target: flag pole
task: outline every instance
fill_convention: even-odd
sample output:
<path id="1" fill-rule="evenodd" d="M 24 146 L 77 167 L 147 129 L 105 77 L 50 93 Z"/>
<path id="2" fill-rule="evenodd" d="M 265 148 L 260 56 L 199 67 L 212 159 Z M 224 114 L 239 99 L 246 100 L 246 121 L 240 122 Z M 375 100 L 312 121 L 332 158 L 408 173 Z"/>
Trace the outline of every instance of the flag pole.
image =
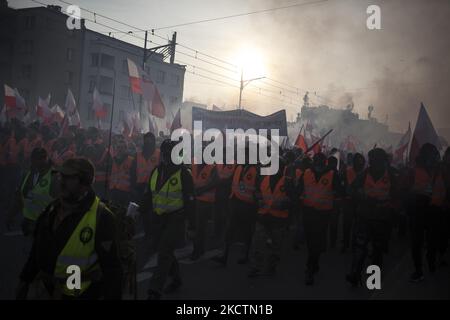
<path id="1" fill-rule="evenodd" d="M 108 147 L 107 151 L 109 156 L 108 155 L 107 160 L 105 174 L 105 198 L 108 199 L 108 187 L 109 183 L 110 167 L 110 161 L 112 157 L 111 153 L 112 135 L 113 117 L 114 113 L 115 99 L 116 73 L 114 68 L 113 70 L 114 74 L 113 89 L 113 93 L 111 109 L 110 123 L 109 136 Z"/>
<path id="2" fill-rule="evenodd" d="M 309 147 L 305 153 L 305 154 L 312 150 L 313 150 L 314 147 L 319 143 L 325 139 L 333 130 L 334 129 L 330 129 L 327 133 L 314 143 Z"/>

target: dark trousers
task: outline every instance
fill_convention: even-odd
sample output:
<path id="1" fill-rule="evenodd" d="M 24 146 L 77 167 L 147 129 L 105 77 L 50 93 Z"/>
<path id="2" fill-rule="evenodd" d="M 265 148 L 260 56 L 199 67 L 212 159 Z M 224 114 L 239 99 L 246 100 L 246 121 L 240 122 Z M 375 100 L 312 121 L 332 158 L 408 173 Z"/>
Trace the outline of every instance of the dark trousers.
<path id="1" fill-rule="evenodd" d="M 252 242 L 251 264 L 253 269 L 259 271 L 266 271 L 270 272 L 275 270 L 280 258 L 281 249 L 283 244 L 283 240 L 287 230 L 287 219 L 281 218 L 263 217 L 259 217 L 255 225 L 255 229 Z"/>
<path id="2" fill-rule="evenodd" d="M 229 206 L 228 199 L 221 199 L 215 203 L 214 206 L 214 236 L 222 241 L 224 241 L 225 234 L 226 230 L 227 222 L 229 215 Z M 217 195 L 216 198 L 217 200 Z"/>
<path id="3" fill-rule="evenodd" d="M 292 216 L 292 222 L 295 226 L 294 238 L 293 243 L 294 247 L 304 243 L 305 241 L 305 234 L 303 220 L 303 209 L 298 207 L 296 211 L 292 211 L 290 212 L 290 216 Z"/>
<path id="4" fill-rule="evenodd" d="M 200 201 L 196 201 L 196 229 L 195 238 L 193 242 L 194 248 L 194 253 L 202 255 L 205 251 L 205 248 L 207 233 L 208 222 L 212 215 L 213 203 L 211 203 Z"/>
<path id="5" fill-rule="evenodd" d="M 450 213 L 449 209 L 442 209 L 441 212 L 441 224 L 440 222 L 441 229 L 439 241 L 439 252 L 441 256 L 445 255 L 448 249 L 448 247 L 450 236 Z"/>
<path id="6" fill-rule="evenodd" d="M 362 216 L 358 216 L 355 224 L 354 231 L 353 256 L 352 257 L 352 272 L 356 275 L 361 275 L 368 252 L 368 244 L 372 243 L 372 259 L 371 264 L 379 266 L 381 269 L 383 261 L 383 253 L 386 252 L 389 239 L 390 227 L 390 222 L 386 220 L 369 218 Z"/>
<path id="7" fill-rule="evenodd" d="M 427 251 L 426 255 L 428 264 L 431 268 L 435 268 L 436 254 L 439 246 L 440 232 L 442 230 L 440 225 L 441 221 L 441 213 L 439 208 L 432 206 L 427 207 L 417 208 L 410 217 L 412 242 L 411 246 L 413 260 L 416 271 L 423 272 L 422 254 L 424 245 L 426 242 Z"/>
<path id="8" fill-rule="evenodd" d="M 338 227 L 340 214 L 340 209 L 341 208 L 337 207 L 335 209 L 330 212 L 329 225 L 329 244 L 332 249 L 336 246 L 337 238 Z"/>
<path id="9" fill-rule="evenodd" d="M 308 251 L 308 255 L 307 260 L 306 267 L 309 272 L 313 272 L 318 269 L 319 265 L 319 259 L 321 254 L 326 250 L 327 238 L 327 234 L 330 215 L 330 211 L 322 211 L 318 210 L 308 207 L 304 207 L 303 219 L 306 239 L 306 243 Z"/>
<path id="10" fill-rule="evenodd" d="M 352 229 L 354 225 L 356 216 L 356 203 L 350 199 L 345 200 L 342 210 L 343 212 L 343 246 L 346 250 L 347 249 L 349 248 L 352 242 Z"/>
<path id="11" fill-rule="evenodd" d="M 225 238 L 225 250 L 224 255 L 228 256 L 229 249 L 233 242 L 237 240 L 244 242 L 245 248 L 245 256 L 248 257 L 252 240 L 253 232 L 254 232 L 257 215 L 257 209 L 256 205 L 247 203 L 236 199 L 231 199 L 229 203 L 230 205 L 229 217 L 226 229 Z"/>
<path id="12" fill-rule="evenodd" d="M 152 220 L 154 223 L 156 233 L 155 235 L 155 239 L 157 250 L 157 265 L 149 284 L 150 290 L 152 290 L 161 293 L 166 281 L 169 276 L 175 278 L 180 277 L 179 265 L 174 254 L 175 247 L 180 234 L 184 232 L 184 217 L 183 213 L 171 214 L 170 213 L 165 216 L 155 216 Z"/>

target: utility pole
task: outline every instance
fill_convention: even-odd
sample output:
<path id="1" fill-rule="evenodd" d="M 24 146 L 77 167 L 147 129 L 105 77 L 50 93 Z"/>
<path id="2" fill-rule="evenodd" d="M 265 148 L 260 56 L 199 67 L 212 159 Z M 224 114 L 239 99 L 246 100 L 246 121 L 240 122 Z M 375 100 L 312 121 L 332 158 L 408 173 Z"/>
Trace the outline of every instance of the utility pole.
<path id="1" fill-rule="evenodd" d="M 261 79 L 265 78 L 265 76 L 256 78 L 249 79 L 247 80 L 243 80 L 243 68 L 241 68 L 241 72 L 240 87 L 239 102 L 238 109 L 241 110 L 242 108 L 241 104 L 242 98 L 242 93 L 245 87 L 252 81 Z"/>
<path id="2" fill-rule="evenodd" d="M 175 48 L 176 44 L 177 32 L 174 32 L 172 36 L 171 44 L 170 49 L 170 64 L 173 64 L 175 59 Z"/>

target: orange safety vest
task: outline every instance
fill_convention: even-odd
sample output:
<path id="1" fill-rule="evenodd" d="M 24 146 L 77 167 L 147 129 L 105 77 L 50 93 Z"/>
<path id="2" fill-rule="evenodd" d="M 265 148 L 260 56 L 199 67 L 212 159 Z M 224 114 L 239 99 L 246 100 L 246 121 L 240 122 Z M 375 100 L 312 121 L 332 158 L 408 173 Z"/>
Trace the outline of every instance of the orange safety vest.
<path id="1" fill-rule="evenodd" d="M 234 164 L 217 164 L 216 166 L 219 179 L 224 180 L 231 178 L 233 176 L 236 165 Z"/>
<path id="2" fill-rule="evenodd" d="M 113 158 L 113 160 L 109 188 L 111 190 L 118 190 L 126 192 L 131 192 L 131 181 L 130 170 L 132 165 L 133 159 L 131 156 L 127 156 L 127 157 L 119 166 Z"/>
<path id="3" fill-rule="evenodd" d="M 276 184 L 274 189 L 272 192 L 270 185 L 270 176 L 265 176 L 262 181 L 260 187 L 262 198 L 263 205 L 258 208 L 258 213 L 262 215 L 271 215 L 275 217 L 282 218 L 287 218 L 289 213 L 287 206 L 283 206 L 283 209 L 280 208 L 280 205 L 288 203 L 289 199 L 286 194 L 285 185 L 285 173 L 279 180 Z"/>
<path id="4" fill-rule="evenodd" d="M 160 155 L 160 151 L 159 149 L 155 149 L 153 153 L 149 159 L 147 159 L 144 157 L 142 152 L 138 152 L 137 155 L 136 178 L 138 184 L 148 183 L 150 176 L 150 175 L 153 170 L 159 163 Z"/>
<path id="5" fill-rule="evenodd" d="M 431 205 L 433 205 L 439 207 L 443 206 L 444 203 L 446 198 L 446 192 L 447 192 L 442 175 L 443 174 L 438 174 L 435 178 L 433 185 L 432 192 L 431 201 Z"/>
<path id="6" fill-rule="evenodd" d="M 108 151 L 107 153 L 107 148 L 105 148 L 102 155 L 98 161 L 94 161 L 95 167 L 96 168 L 95 175 L 95 182 L 105 182 L 106 180 L 106 171 L 104 171 L 104 162 L 106 158 Z"/>
<path id="7" fill-rule="evenodd" d="M 199 164 L 192 164 L 192 173 L 194 186 L 196 189 L 202 187 L 206 185 L 211 181 L 211 177 L 213 169 L 214 169 L 214 165 L 207 165 L 209 164 L 204 165 L 202 169 L 199 171 Z M 196 199 L 200 201 L 211 203 L 215 202 L 215 193 L 216 189 L 213 188 L 205 192 L 200 195 L 196 195 Z"/>
<path id="8" fill-rule="evenodd" d="M 356 172 L 353 167 L 348 167 L 346 170 L 346 175 L 347 183 L 348 185 L 352 184 L 355 179 L 357 175 Z"/>
<path id="9" fill-rule="evenodd" d="M 243 166 L 239 165 L 236 169 L 233 177 L 230 198 L 235 197 L 240 200 L 251 204 L 255 203 L 254 195 L 256 188 L 256 179 L 257 171 L 255 165 L 248 168 L 243 177 L 241 177 L 243 174 Z"/>
<path id="10" fill-rule="evenodd" d="M 432 191 L 432 176 L 428 174 L 426 170 L 420 167 L 416 167 L 414 170 L 414 179 L 413 192 L 418 194 L 427 195 L 431 195 Z"/>
<path id="11" fill-rule="evenodd" d="M 314 172 L 310 169 L 307 169 L 304 174 L 304 184 L 303 203 L 305 206 L 313 208 L 317 210 L 331 210 L 333 207 L 334 196 L 332 183 L 334 175 L 334 171 L 332 170 L 329 171 L 321 177 L 317 183 Z"/>
<path id="12" fill-rule="evenodd" d="M 390 192 L 391 184 L 390 177 L 387 170 L 386 171 L 382 178 L 375 182 L 372 177 L 368 172 L 366 175 L 364 185 L 364 192 L 367 197 L 376 200 L 381 201 L 385 201 L 389 200 L 390 196 Z"/>

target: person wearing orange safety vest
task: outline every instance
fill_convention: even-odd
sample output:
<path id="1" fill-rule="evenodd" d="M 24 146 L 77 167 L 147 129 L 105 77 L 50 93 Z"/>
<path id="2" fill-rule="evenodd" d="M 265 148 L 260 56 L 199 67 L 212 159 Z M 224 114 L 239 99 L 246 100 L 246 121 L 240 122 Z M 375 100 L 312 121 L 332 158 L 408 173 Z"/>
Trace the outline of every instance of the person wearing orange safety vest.
<path id="1" fill-rule="evenodd" d="M 131 193 L 134 187 L 136 179 L 135 173 L 136 171 L 134 158 L 128 155 L 127 144 L 124 139 L 120 139 L 114 148 L 115 153 L 111 160 L 110 174 L 108 178 L 109 186 L 109 199 L 114 203 L 126 207 L 132 198 L 132 194 Z"/>
<path id="2" fill-rule="evenodd" d="M 295 189 L 296 185 L 306 169 L 310 168 L 312 160 L 304 154 L 302 149 L 294 149 L 294 155 L 295 159 L 292 165 L 288 165 L 288 173 L 287 175 L 288 189 Z M 293 239 L 293 249 L 297 251 L 299 250 L 301 246 L 305 244 L 305 234 L 303 220 L 302 207 L 301 202 L 295 199 L 292 205 L 292 219 L 295 226 L 295 233 Z"/>
<path id="3" fill-rule="evenodd" d="M 321 253 L 326 250 L 327 242 L 328 225 L 331 213 L 334 208 L 334 203 L 336 196 L 341 193 L 341 186 L 339 177 L 336 171 L 326 166 L 326 156 L 322 153 L 318 153 L 314 155 L 312 168 L 306 169 L 299 181 L 298 186 L 298 193 L 301 198 L 303 206 L 303 220 L 306 238 L 306 243 L 308 251 L 308 255 L 306 264 L 305 281 L 305 285 L 313 285 L 314 281 L 314 274 L 319 271 L 319 260 Z"/>
<path id="4" fill-rule="evenodd" d="M 251 264 L 248 277 L 252 278 L 267 275 L 273 276 L 276 272 L 277 265 L 280 260 L 280 254 L 283 243 L 284 236 L 288 229 L 288 220 L 291 204 L 286 185 L 287 171 L 286 162 L 284 158 L 280 156 L 278 172 L 273 175 L 261 176 L 258 185 L 258 190 L 257 194 L 258 200 L 258 213 L 252 242 L 252 246 L 250 258 Z"/>
<path id="5" fill-rule="evenodd" d="M 136 155 L 136 186 L 135 188 L 136 196 L 139 200 L 143 196 L 144 192 L 149 180 L 151 172 L 158 166 L 160 158 L 160 152 L 159 148 L 154 147 L 156 142 L 153 133 L 149 132 L 143 135 L 143 143 L 142 150 L 138 151 Z"/>
<path id="6" fill-rule="evenodd" d="M 346 275 L 346 280 L 353 286 L 361 285 L 361 277 L 366 257 L 368 253 L 368 246 L 369 242 L 372 244 L 371 265 L 375 265 L 382 269 L 383 255 L 387 250 L 391 227 L 392 213 L 390 209 L 393 200 L 397 197 L 396 193 L 396 177 L 389 166 L 387 153 L 382 149 L 376 148 L 368 152 L 369 163 L 369 167 L 360 174 L 350 186 L 350 194 L 358 203 L 356 220 L 353 235 L 354 239 L 351 269 L 350 273 Z"/>
<path id="7" fill-rule="evenodd" d="M 226 164 L 226 160 L 224 157 L 224 164 L 216 164 L 216 168 L 218 177 L 218 181 L 216 189 L 214 209 L 214 235 L 223 242 L 224 238 L 224 233 L 226 229 L 227 218 L 229 217 L 229 196 L 231 188 L 231 183 L 236 166 L 235 164 Z"/>
<path id="8" fill-rule="evenodd" d="M 257 215 L 257 205 L 256 194 L 257 182 L 259 178 L 259 174 L 257 165 L 249 164 L 247 156 L 247 160 L 245 164 L 237 164 L 233 176 L 231 184 L 231 191 L 229 196 L 230 214 L 225 233 L 225 241 L 223 253 L 218 256 L 213 258 L 214 261 L 223 265 L 227 264 L 230 247 L 235 240 L 236 234 L 240 231 L 240 237 L 244 243 L 245 247 L 244 255 L 237 260 L 238 264 L 246 264 L 249 258 L 250 247 Z M 248 156 L 250 149 L 246 146 L 246 155 Z"/>
<path id="9" fill-rule="evenodd" d="M 436 269 L 436 256 L 438 244 L 439 222 L 439 215 L 437 211 L 432 209 L 432 204 L 433 190 L 435 197 L 435 204 L 438 204 L 437 196 L 438 186 L 435 184 L 440 182 L 438 172 L 440 157 L 439 152 L 435 146 L 427 142 L 420 148 L 410 182 L 410 198 L 407 209 L 411 224 L 411 232 L 412 240 L 411 249 L 415 270 L 410 279 L 411 282 L 418 282 L 424 279 L 422 260 L 424 243 L 427 247 L 427 252 L 426 256 L 430 273 L 434 273 Z"/>
<path id="10" fill-rule="evenodd" d="M 341 252 L 343 253 L 350 249 L 352 228 L 354 224 L 356 217 L 356 212 L 357 204 L 356 199 L 352 198 L 350 192 L 350 187 L 357 177 L 364 170 L 365 164 L 365 159 L 363 155 L 359 153 L 355 153 L 352 157 L 352 164 L 347 164 L 342 176 L 342 180 L 345 192 L 345 197 L 343 203 L 343 244 Z"/>
<path id="11" fill-rule="evenodd" d="M 212 212 L 215 199 L 215 192 L 218 181 L 216 166 L 212 164 L 196 164 L 193 161 L 192 168 L 192 174 L 195 192 L 196 204 L 196 231 L 195 238 L 193 242 L 193 251 L 191 255 L 191 260 L 198 260 L 205 251 L 205 246 L 207 226 L 208 221 L 212 216 Z"/>

